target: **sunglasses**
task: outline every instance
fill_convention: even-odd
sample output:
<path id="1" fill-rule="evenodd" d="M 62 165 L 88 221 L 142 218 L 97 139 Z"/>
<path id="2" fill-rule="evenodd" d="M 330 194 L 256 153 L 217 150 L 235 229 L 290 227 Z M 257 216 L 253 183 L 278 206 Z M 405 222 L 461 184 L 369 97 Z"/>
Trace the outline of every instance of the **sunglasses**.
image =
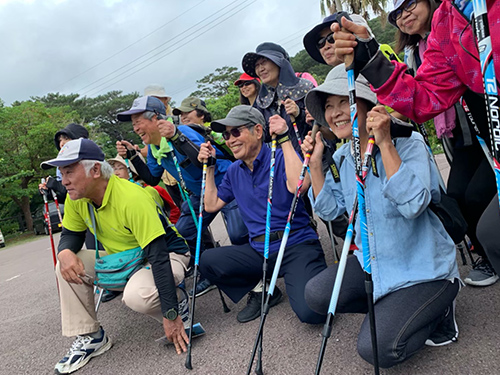
<path id="1" fill-rule="evenodd" d="M 334 45 L 335 41 L 333 37 L 333 32 L 319 39 L 317 43 L 317 47 L 318 49 L 322 49 L 325 46 L 326 42 L 327 42 Z"/>
<path id="2" fill-rule="evenodd" d="M 248 129 L 256 125 L 254 124 L 248 124 L 244 125 L 232 128 L 228 131 L 226 131 L 222 132 L 222 136 L 226 141 L 230 139 L 231 135 L 236 138 L 240 137 L 241 133 L 240 129 L 243 128 L 248 128 Z"/>
<path id="3" fill-rule="evenodd" d="M 254 84 L 253 81 L 245 81 L 243 82 L 238 84 L 237 86 L 240 88 Z"/>
<path id="4" fill-rule="evenodd" d="M 411 12 L 412 11 L 416 8 L 418 1 L 416 0 L 409 0 L 409 1 L 395 11 L 393 12 L 391 17 L 393 20 L 395 22 L 401 18 L 403 13 L 403 11 Z"/>

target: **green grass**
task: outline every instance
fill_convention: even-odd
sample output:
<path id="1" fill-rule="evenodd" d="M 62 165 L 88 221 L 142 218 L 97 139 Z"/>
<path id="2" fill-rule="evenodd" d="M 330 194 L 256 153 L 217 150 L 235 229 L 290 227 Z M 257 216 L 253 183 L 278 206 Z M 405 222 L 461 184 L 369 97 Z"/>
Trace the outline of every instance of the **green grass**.
<path id="1" fill-rule="evenodd" d="M 0 248 L 0 250 L 24 243 L 33 241 L 43 236 L 36 236 L 33 232 L 29 231 L 31 232 L 24 232 L 22 233 L 18 232 L 13 234 L 5 235 L 5 242 L 6 246 L 4 248 Z"/>

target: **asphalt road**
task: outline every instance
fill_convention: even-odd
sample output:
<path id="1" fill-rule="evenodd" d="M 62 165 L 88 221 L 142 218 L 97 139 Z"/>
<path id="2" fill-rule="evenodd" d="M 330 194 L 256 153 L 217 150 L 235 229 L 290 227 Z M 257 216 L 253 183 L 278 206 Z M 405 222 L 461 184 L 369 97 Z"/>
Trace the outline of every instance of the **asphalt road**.
<path id="1" fill-rule="evenodd" d="M 162 347 L 154 341 L 162 335 L 162 326 L 152 319 L 134 312 L 122 305 L 118 299 L 102 305 L 99 314 L 101 322 L 114 344 L 110 351 L 94 359 L 76 374 L 122 374 L 126 375 L 149 374 L 186 374 L 221 375 L 245 374 L 258 325 L 258 320 L 243 325 L 236 321 L 236 313 L 245 306 L 245 299 L 236 305 L 227 300 L 232 311 L 227 314 L 223 312 L 218 293 L 212 292 L 196 300 L 196 320 L 202 323 L 208 333 L 194 342 L 192 355 L 193 371 L 184 368 L 185 354 L 177 356 L 172 346 Z M 36 241 L 0 250 L 0 368 L 0 375 L 37 374 L 52 374 L 55 363 L 66 353 L 73 340 L 61 336 L 58 299 L 48 236 L 42 236 Z M 500 347 L 499 343 L 500 323 L 498 316 L 500 304 L 500 282 L 488 288 L 463 288 L 457 300 L 457 319 L 460 330 L 459 342 L 440 348 L 425 348 L 403 364 L 389 370 L 381 370 L 381 374 L 434 374 L 438 375 L 457 374 L 498 374 L 500 370 Z M 285 293 L 284 301 L 270 311 L 265 327 L 264 346 L 264 371 L 266 375 L 276 374 L 291 375 L 313 374 L 321 341 L 320 334 L 322 326 L 302 325 L 292 312 Z M 361 315 L 347 314 L 336 317 L 331 339 L 329 341 L 323 365 L 323 374 L 373 374 L 373 368 L 361 359 L 356 352 L 357 333 L 362 320 Z M 329 261 L 332 262 L 332 252 L 325 227 L 320 223 L 321 240 Z M 217 220 L 212 226 L 215 235 L 223 243 L 227 241 L 221 220 Z M 462 265 L 459 257 L 461 276 L 467 275 L 468 267 Z M 281 279 L 278 284 L 284 292 Z"/>

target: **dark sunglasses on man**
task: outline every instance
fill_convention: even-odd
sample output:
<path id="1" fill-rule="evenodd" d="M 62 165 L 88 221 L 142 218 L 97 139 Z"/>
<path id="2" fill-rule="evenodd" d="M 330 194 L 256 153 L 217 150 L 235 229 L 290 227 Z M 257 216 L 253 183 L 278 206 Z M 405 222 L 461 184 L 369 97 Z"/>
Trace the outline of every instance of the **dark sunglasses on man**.
<path id="1" fill-rule="evenodd" d="M 333 44 L 335 43 L 333 36 L 333 32 L 319 39 L 317 43 L 317 47 L 318 49 L 322 49 L 325 46 L 326 42 Z"/>
<path id="2" fill-rule="evenodd" d="M 249 129 L 250 128 L 256 125 L 254 124 L 245 124 L 247 125 L 243 125 L 236 127 L 231 128 L 229 131 L 226 131 L 222 132 L 222 136 L 226 141 L 229 140 L 231 135 L 236 138 L 240 137 L 241 133 L 240 129 L 245 127 Z"/>
<path id="3" fill-rule="evenodd" d="M 240 88 L 254 84 L 253 83 L 253 81 L 246 81 L 239 83 L 237 86 Z"/>

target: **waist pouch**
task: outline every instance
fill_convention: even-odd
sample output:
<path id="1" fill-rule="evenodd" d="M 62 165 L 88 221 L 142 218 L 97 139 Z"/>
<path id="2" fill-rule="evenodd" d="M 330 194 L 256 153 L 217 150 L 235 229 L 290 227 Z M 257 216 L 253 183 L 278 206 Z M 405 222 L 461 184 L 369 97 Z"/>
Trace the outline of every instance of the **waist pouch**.
<path id="1" fill-rule="evenodd" d="M 441 201 L 438 203 L 431 202 L 428 207 L 433 211 L 443 224 L 444 228 L 453 240 L 456 245 L 463 241 L 467 230 L 467 223 L 463 216 L 456 200 L 446 194 L 441 189 Z"/>
<path id="2" fill-rule="evenodd" d="M 143 249 L 139 247 L 136 248 L 108 255 L 100 258 L 96 250 L 95 275 L 95 283 L 96 285 L 105 289 L 115 289 L 123 288 L 133 274 L 142 268 L 145 258 Z"/>
<path id="3" fill-rule="evenodd" d="M 97 242 L 97 236 L 95 214 L 92 206 L 89 202 L 88 206 L 94 232 L 96 249 L 95 274 L 95 285 L 104 289 L 119 289 L 124 288 L 130 277 L 142 267 L 145 259 L 145 255 L 143 249 L 139 247 L 100 257 Z"/>

